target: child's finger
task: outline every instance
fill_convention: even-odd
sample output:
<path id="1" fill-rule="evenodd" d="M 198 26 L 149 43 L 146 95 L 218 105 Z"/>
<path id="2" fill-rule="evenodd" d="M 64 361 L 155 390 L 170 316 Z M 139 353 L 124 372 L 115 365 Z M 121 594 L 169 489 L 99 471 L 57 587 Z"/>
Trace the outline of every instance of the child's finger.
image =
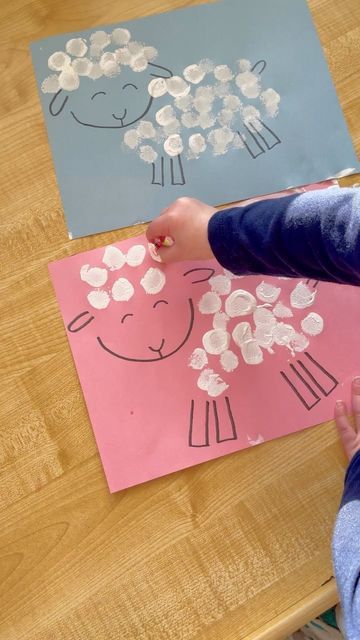
<path id="1" fill-rule="evenodd" d="M 354 452 L 354 448 L 356 447 L 356 434 L 348 419 L 347 415 L 347 411 L 345 403 L 341 401 L 337 401 L 335 407 L 335 413 L 334 411 L 336 425 L 344 448 L 347 455 L 350 460 Z"/>
<path id="2" fill-rule="evenodd" d="M 353 378 L 352 387 L 352 410 L 354 415 L 354 419 L 355 427 L 356 432 L 360 433 L 360 377 Z"/>
<path id="3" fill-rule="evenodd" d="M 155 238 L 162 237 L 171 236 L 169 225 L 169 220 L 165 213 L 161 215 L 153 220 L 149 225 L 146 231 L 146 236 L 149 242 L 153 242 Z"/>

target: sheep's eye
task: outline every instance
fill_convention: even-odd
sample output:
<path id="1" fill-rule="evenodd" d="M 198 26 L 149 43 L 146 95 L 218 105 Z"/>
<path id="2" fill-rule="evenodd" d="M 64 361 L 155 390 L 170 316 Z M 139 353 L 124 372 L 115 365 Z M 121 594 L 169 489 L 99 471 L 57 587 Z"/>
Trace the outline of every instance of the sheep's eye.
<path id="1" fill-rule="evenodd" d="M 153 308 L 155 308 L 158 304 L 162 303 L 167 304 L 169 303 L 165 300 L 158 300 L 158 301 L 154 303 Z"/>
<path id="2" fill-rule="evenodd" d="M 91 100 L 95 99 L 93 98 L 96 97 L 98 95 L 106 95 L 106 92 L 102 91 L 100 91 L 95 93 L 91 96 Z"/>
<path id="3" fill-rule="evenodd" d="M 122 317 L 121 322 L 122 324 L 126 318 L 130 316 L 132 316 L 135 314 L 129 313 L 127 314 L 126 314 Z"/>
<path id="4" fill-rule="evenodd" d="M 127 83 L 121 88 L 125 89 L 125 88 L 130 86 L 137 90 L 138 88 L 137 86 L 132 83 Z"/>

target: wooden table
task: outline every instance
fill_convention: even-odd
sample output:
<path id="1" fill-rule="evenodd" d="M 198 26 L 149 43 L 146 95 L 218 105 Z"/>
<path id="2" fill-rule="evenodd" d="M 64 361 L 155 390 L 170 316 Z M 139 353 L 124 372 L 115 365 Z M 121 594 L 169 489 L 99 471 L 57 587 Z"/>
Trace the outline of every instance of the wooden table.
<path id="1" fill-rule="evenodd" d="M 112 495 L 108 492 L 76 373 L 47 270 L 47 262 L 139 233 L 139 228 L 72 241 L 68 239 L 28 49 L 29 42 L 49 35 L 132 18 L 192 4 L 183 0 L 62 0 L 3 0 L 1 4 L 1 118 L 0 155 L 1 177 L 1 335 L 0 524 L 0 640 L 277 640 L 337 601 L 330 554 L 331 533 L 341 491 L 346 461 L 331 423 Z M 310 0 L 311 8 L 354 143 L 360 152 L 360 4 L 358 0 Z"/>

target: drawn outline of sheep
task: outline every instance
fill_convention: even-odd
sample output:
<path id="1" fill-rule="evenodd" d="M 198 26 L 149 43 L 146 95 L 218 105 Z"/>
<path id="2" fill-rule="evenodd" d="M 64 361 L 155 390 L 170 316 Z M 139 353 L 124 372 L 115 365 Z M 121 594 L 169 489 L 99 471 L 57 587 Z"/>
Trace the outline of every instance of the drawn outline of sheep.
<path id="1" fill-rule="evenodd" d="M 253 160 L 282 142 L 277 134 L 264 122 L 264 118 L 274 118 L 278 115 L 280 95 L 273 88 L 261 89 L 261 76 L 266 66 L 265 60 L 259 60 L 253 65 L 246 59 L 238 59 L 236 72 L 223 64 L 215 64 L 208 58 L 187 66 L 183 71 L 183 76 L 174 76 L 171 70 L 154 62 L 158 54 L 156 48 L 131 40 L 131 33 L 125 28 L 116 28 L 110 33 L 99 31 L 92 33 L 88 41 L 84 38 L 73 38 L 66 42 L 66 52 L 56 51 L 48 58 L 48 66 L 54 73 L 43 80 L 41 87 L 43 93 L 55 94 L 49 105 L 50 114 L 55 117 L 59 116 L 65 108 L 71 93 L 79 88 L 81 78 L 87 78 L 95 82 L 101 78 L 117 78 L 124 67 L 132 70 L 136 81 L 136 74 L 149 70 L 151 79 L 147 87 L 147 97 L 139 114 L 129 116 L 125 107 L 121 113 L 111 113 L 111 122 L 99 124 L 85 120 L 78 112 L 70 111 L 77 124 L 97 129 L 126 129 L 123 140 L 125 147 L 137 152 L 141 160 L 151 165 L 151 184 L 165 186 L 165 161 L 168 160 L 172 185 L 182 185 L 186 183 L 182 159 L 183 152 L 188 159 L 198 159 L 209 147 L 216 156 L 224 155 L 232 149 L 244 149 Z M 153 107 L 154 100 L 169 94 L 169 103 L 156 111 L 154 121 L 144 119 Z M 89 99 L 98 101 L 100 95 L 106 95 L 106 91 L 95 91 Z M 124 91 L 138 89 L 137 84 L 127 82 L 123 87 Z M 243 103 L 244 96 L 249 103 Z"/>
<path id="2" fill-rule="evenodd" d="M 313 305 L 317 294 L 316 285 L 312 288 L 302 281 L 297 283 L 290 296 L 290 306 L 286 306 L 280 299 L 281 287 L 261 281 L 256 288 L 256 297 L 245 289 L 233 288 L 233 283 L 237 286 L 240 276 L 235 276 L 226 270 L 216 276 L 214 269 L 200 267 L 187 271 L 182 275 L 196 274 L 193 284 L 208 281 L 210 288 L 194 305 L 193 299 L 189 298 L 189 315 L 188 328 L 175 349 L 166 354 L 165 338 L 158 347 L 149 346 L 151 357 L 130 357 L 114 351 L 98 335 L 97 340 L 100 347 L 113 356 L 127 361 L 144 362 L 160 361 L 170 357 L 184 346 L 190 337 L 195 321 L 195 305 L 202 315 L 212 319 L 212 328 L 204 333 L 201 346 L 194 349 L 189 359 L 188 366 L 198 373 L 197 386 L 209 396 L 203 408 L 198 409 L 195 417 L 195 402 L 191 399 L 188 442 L 191 447 L 210 446 L 209 428 L 211 411 L 214 422 L 217 443 L 237 439 L 236 421 L 232 412 L 229 397 L 225 394 L 224 405 L 228 425 L 221 423 L 217 398 L 225 393 L 229 386 L 214 369 L 209 367 L 209 359 L 218 359 L 215 364 L 230 374 L 239 366 L 239 357 L 230 347 L 231 339 L 247 365 L 260 365 L 264 359 L 263 351 L 274 354 L 273 346 L 287 348 L 292 356 L 304 351 L 308 367 L 300 362 L 303 372 L 324 396 L 329 395 L 338 384 L 337 380 L 306 351 L 311 337 L 315 337 L 323 331 L 324 321 L 318 313 L 310 312 L 301 321 L 301 332 L 297 332 L 289 322 L 294 310 L 304 310 Z M 125 255 L 117 246 L 106 246 L 102 261 L 105 267 L 82 265 L 79 277 L 91 287 L 86 299 L 94 309 L 103 310 L 113 303 L 125 303 L 133 297 L 135 288 L 128 278 L 120 277 L 109 283 L 109 273 L 120 270 L 125 264 L 135 268 L 143 263 L 146 253 L 145 245 L 133 245 Z M 166 283 L 166 275 L 160 268 L 150 267 L 139 282 L 146 294 L 155 295 L 161 292 Z M 320 396 L 313 391 L 305 379 L 305 384 L 315 398 L 312 406 L 308 405 L 297 385 L 286 372 L 280 371 L 283 379 L 308 410 L 320 401 Z M 68 325 L 70 333 L 77 333 L 95 319 L 88 310 L 76 316 Z M 315 376 L 320 370 L 330 382 L 330 387 L 324 388 Z M 229 334 L 226 327 L 231 319 L 247 316 L 247 320 L 238 322 Z M 248 436 L 249 445 L 256 445 L 264 440 L 259 433 L 255 439 Z M 304 382 L 304 375 L 299 375 L 295 365 L 290 364 L 291 374 Z M 158 259 L 150 244 L 150 251 L 154 260 Z M 194 426 L 200 415 L 200 426 Z M 253 320 L 254 326 L 249 323 L 249 317 Z"/>

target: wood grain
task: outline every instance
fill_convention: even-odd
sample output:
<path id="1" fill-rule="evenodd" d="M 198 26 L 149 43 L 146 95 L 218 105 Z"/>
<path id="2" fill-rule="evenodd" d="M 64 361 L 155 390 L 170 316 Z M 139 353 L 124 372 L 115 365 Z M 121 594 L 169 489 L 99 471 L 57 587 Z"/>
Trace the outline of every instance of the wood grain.
<path id="1" fill-rule="evenodd" d="M 29 42 L 53 34 L 137 17 L 193 4 L 182 0 L 103 0 L 32 0 L 16 0 L 1 3 L 0 42 L 2 89 L 0 102 L 1 228 L 0 293 L 1 354 L 0 422 L 0 640 L 9 640 L 236 640 L 278 640 L 337 599 L 332 573 L 330 543 L 346 462 L 331 423 L 112 495 L 108 493 L 81 392 L 47 270 L 49 261 L 141 233 L 143 226 L 69 242 L 65 225 L 28 49 Z M 360 40 L 360 5 L 358 0 L 311 0 L 310 6 L 355 146 L 360 151 L 360 86 L 358 67 Z M 353 184 L 357 178 L 344 179 L 343 184 Z"/>

